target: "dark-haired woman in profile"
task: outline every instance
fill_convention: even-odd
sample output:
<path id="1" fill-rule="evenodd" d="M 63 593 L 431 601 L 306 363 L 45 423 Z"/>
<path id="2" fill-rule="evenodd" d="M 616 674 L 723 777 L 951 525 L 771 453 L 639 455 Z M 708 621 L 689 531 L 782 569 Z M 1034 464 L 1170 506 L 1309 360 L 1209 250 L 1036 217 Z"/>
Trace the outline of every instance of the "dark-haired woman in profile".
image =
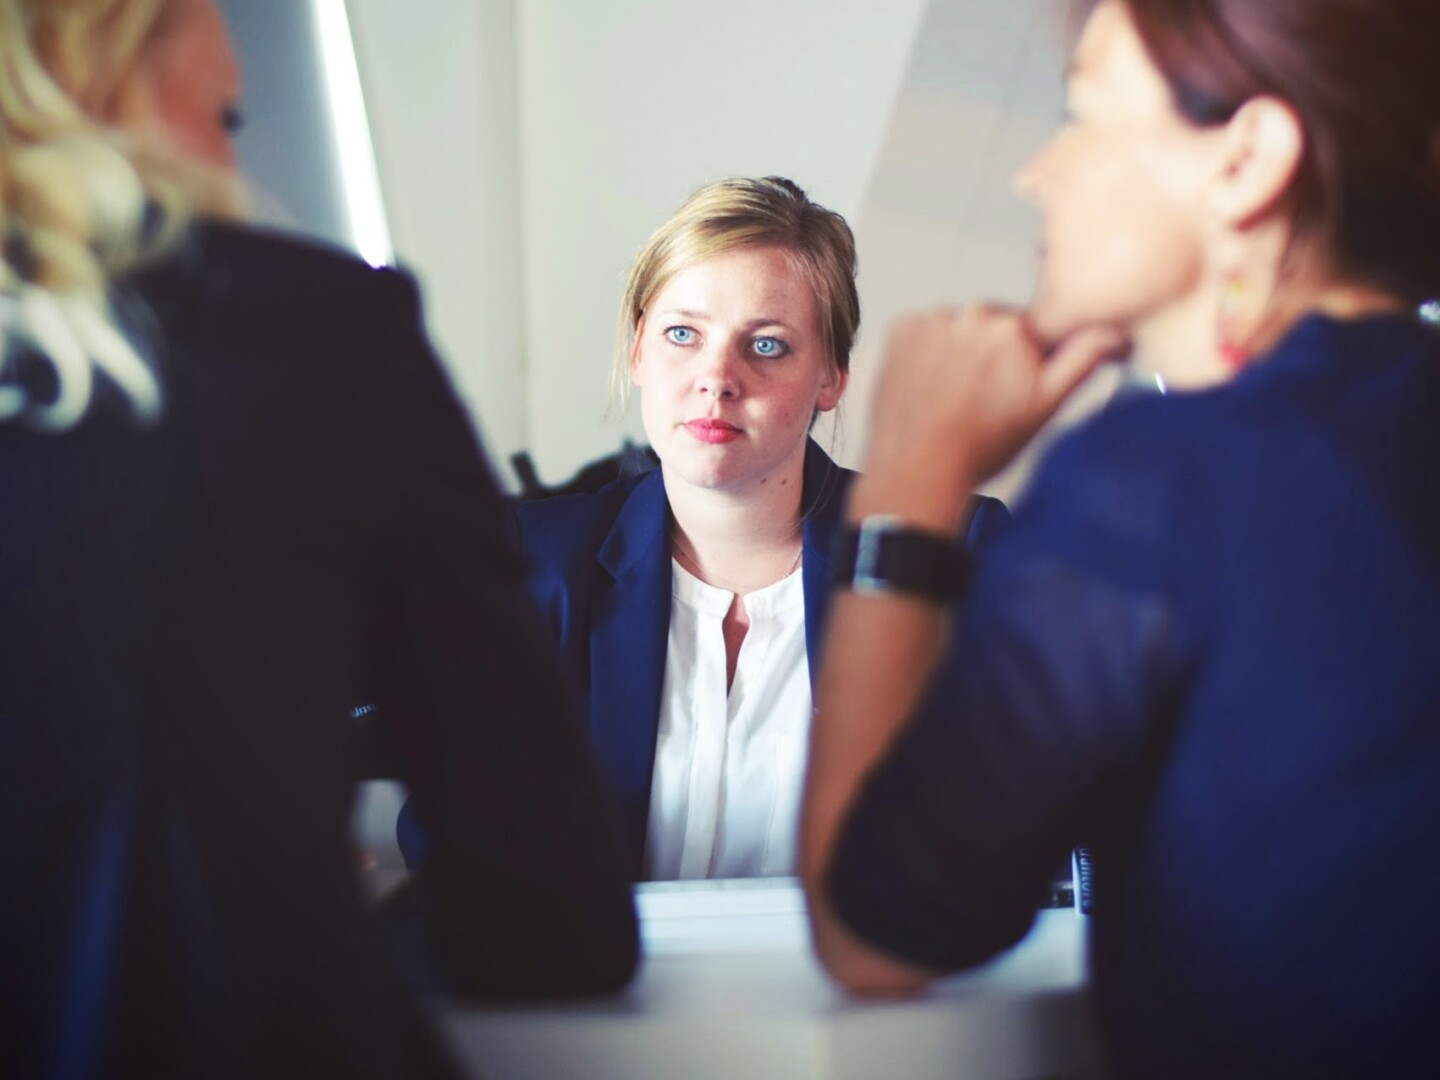
<path id="1" fill-rule="evenodd" d="M 840 981 L 861 989 L 904 989 L 993 955 L 1025 934 L 1052 865 L 1080 841 L 1096 852 L 1094 968 L 1101 1018 L 1119 1073 L 1133 1077 L 1428 1076 L 1439 1058 L 1440 926 L 1432 911 L 1440 877 L 1440 338 L 1413 315 L 1440 287 L 1440 8 L 1429 0 L 1196 0 L 1109 0 L 1089 5 L 1068 81 L 1070 119 L 1018 177 L 1045 217 L 1038 293 L 1027 312 L 977 307 L 913 317 L 893 331 L 865 470 L 852 489 L 847 515 L 872 548 L 948 534 L 969 491 L 1008 459 L 1096 362 L 1128 346 L 1172 390 L 1110 409 L 1058 447 L 955 606 L 922 576 L 881 591 L 837 595 L 818 693 L 801 849 L 818 953 Z"/>

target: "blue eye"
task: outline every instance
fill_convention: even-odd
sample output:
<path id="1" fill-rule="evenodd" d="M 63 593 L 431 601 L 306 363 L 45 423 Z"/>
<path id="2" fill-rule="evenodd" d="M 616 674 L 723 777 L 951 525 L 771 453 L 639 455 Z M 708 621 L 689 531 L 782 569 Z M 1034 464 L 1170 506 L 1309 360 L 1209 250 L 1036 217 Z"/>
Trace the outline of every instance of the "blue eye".
<path id="1" fill-rule="evenodd" d="M 693 343 L 695 336 L 695 332 L 692 328 L 684 326 L 673 326 L 664 330 L 663 335 L 669 342 L 679 345 L 687 345 Z"/>
<path id="2" fill-rule="evenodd" d="M 752 349 L 757 355 L 767 358 L 776 358 L 786 355 L 789 351 L 788 345 L 780 339 L 775 337 L 766 336 L 757 338 L 752 343 Z"/>

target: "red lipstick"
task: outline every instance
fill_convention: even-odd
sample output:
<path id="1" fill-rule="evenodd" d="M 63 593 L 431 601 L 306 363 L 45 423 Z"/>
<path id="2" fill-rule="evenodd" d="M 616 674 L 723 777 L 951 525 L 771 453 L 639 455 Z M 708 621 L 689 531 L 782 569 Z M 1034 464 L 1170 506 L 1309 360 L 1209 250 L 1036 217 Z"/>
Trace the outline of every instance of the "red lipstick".
<path id="1" fill-rule="evenodd" d="M 683 426 L 695 439 L 708 444 L 719 444 L 731 441 L 740 436 L 741 430 L 728 422 L 720 419 L 702 418 L 686 422 Z"/>

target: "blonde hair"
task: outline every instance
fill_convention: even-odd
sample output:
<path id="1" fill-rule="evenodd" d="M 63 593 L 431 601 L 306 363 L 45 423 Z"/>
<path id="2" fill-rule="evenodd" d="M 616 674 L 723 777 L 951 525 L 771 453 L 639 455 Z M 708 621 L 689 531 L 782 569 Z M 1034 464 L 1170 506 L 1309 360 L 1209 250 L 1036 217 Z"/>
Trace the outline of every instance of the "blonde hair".
<path id="1" fill-rule="evenodd" d="M 860 323 L 860 306 L 855 281 L 857 265 L 853 234 L 842 216 L 812 201 L 797 184 L 780 176 L 757 178 L 729 178 L 700 187 L 649 239 L 631 264 L 619 313 L 611 375 L 611 400 L 624 405 L 630 385 L 629 374 L 637 327 L 652 300 L 678 273 L 717 255 L 745 247 L 776 247 L 785 251 L 812 287 L 819 312 L 822 342 L 828 361 L 842 374 L 849 371 L 850 352 Z"/>
<path id="2" fill-rule="evenodd" d="M 135 67 L 146 45 L 161 32 L 171 0 L 0 0 L 0 283 L 0 422 L 17 416 L 42 429 L 62 430 L 78 422 L 89 404 L 97 370 L 113 381 L 140 420 L 159 414 L 162 392 L 154 369 L 141 356 L 143 345 L 117 327 L 109 301 L 114 278 L 169 249 L 193 213 L 238 217 L 244 201 L 236 179 L 188 158 L 156 137 L 105 125 L 98 117 L 112 115 L 133 83 Z M 17 381 L 4 376 L 17 347 L 49 363 L 58 390 L 51 402 L 34 401 Z"/>

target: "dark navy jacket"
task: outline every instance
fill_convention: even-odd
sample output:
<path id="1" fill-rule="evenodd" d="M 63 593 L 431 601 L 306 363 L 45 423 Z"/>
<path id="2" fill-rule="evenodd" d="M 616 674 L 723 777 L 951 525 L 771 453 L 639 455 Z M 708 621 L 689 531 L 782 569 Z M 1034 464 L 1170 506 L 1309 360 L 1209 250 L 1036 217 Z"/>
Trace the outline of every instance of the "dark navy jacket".
<path id="1" fill-rule="evenodd" d="M 164 418 L 152 428 L 133 425 L 106 384 L 86 421 L 63 434 L 0 423 L 0 1077 L 450 1076 L 453 1070 L 385 953 L 380 928 L 361 890 L 349 828 L 357 773 L 347 708 L 373 700 L 391 720 L 399 762 L 436 850 L 404 895 L 452 988 L 499 997 L 612 989 L 633 969 L 637 938 L 628 880 L 603 824 L 601 781 L 523 589 L 519 558 L 505 535 L 496 488 L 424 335 L 412 281 L 329 251 L 240 229 L 201 228 L 180 255 L 121 290 L 129 309 L 142 310 L 168 395 Z"/>
<path id="2" fill-rule="evenodd" d="M 672 601 L 669 509 L 659 468 L 643 475 L 616 481 L 597 493 L 523 502 L 515 510 L 520 544 L 530 562 L 532 594 L 578 687 L 601 764 L 619 796 L 624 841 L 635 877 L 641 876 Z M 813 440 L 806 445 L 802 491 L 803 545 L 802 577 L 805 607 L 806 642 L 812 680 L 817 671 L 829 592 L 831 547 L 842 517 L 844 494 L 854 474 L 835 465 Z M 1000 501 L 980 496 L 968 526 L 967 541 L 973 546 L 1001 528 L 1008 515 Z"/>
<path id="3" fill-rule="evenodd" d="M 1231 383 L 1202 392 L 1130 398 L 1057 445 L 955 611 L 948 653 L 921 708 L 870 778 L 838 839 L 830 890 L 840 916 L 864 938 L 924 966 L 950 970 L 984 960 L 1026 932 L 1051 870 L 1070 847 L 1086 842 L 1094 855 L 1093 967 L 1100 1015 L 1119 1074 L 1139 1078 L 1432 1076 L 1440 1049 L 1440 641 L 1440 335 L 1409 318 L 1373 318 L 1346 324 L 1311 315 Z"/>

